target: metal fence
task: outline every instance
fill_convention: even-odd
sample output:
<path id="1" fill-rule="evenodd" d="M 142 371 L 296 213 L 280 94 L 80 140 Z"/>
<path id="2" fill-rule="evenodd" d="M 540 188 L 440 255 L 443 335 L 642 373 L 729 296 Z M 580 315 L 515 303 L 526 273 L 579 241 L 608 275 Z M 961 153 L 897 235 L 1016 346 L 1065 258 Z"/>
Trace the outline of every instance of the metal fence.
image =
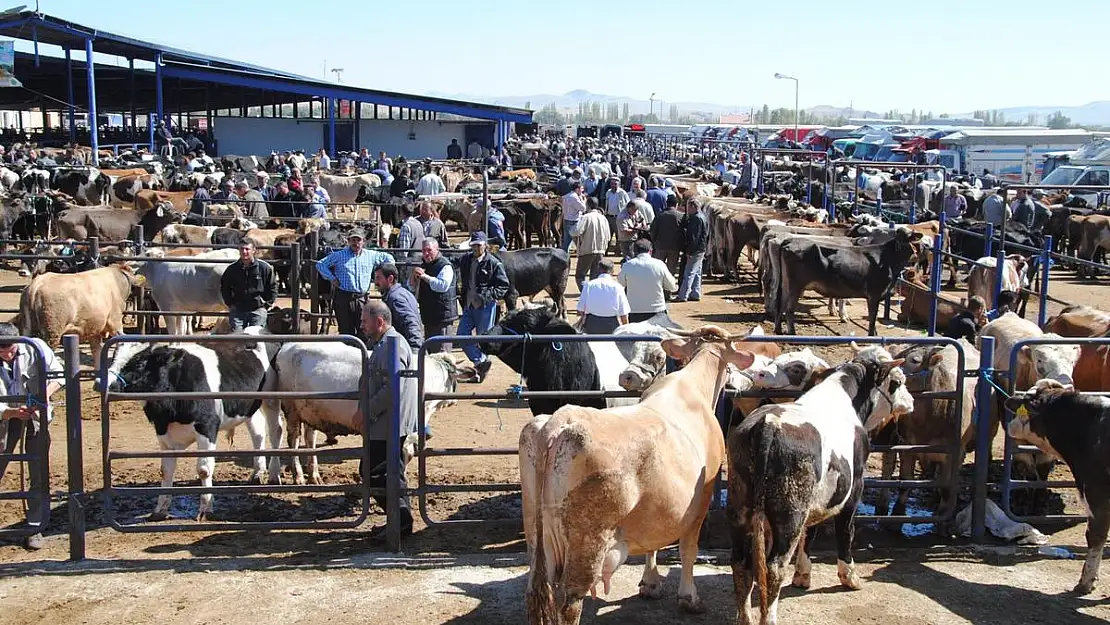
<path id="1" fill-rule="evenodd" d="M 848 198 L 853 204 L 853 214 L 859 214 L 861 205 L 872 213 L 897 223 L 906 223 L 913 224 L 917 222 L 916 189 L 915 185 L 913 195 L 905 206 L 906 211 L 896 211 L 885 208 L 881 192 L 878 194 L 877 201 L 873 204 L 861 203 L 862 188 L 860 184 L 863 180 L 861 169 L 871 169 L 883 171 L 904 171 L 915 172 L 939 170 L 941 178 L 940 183 L 940 189 L 945 188 L 947 181 L 947 172 L 943 165 L 924 165 L 909 163 L 894 163 L 843 159 L 832 161 L 831 167 L 835 169 L 840 166 L 856 168 L 855 186 L 848 193 Z M 830 194 L 836 196 L 835 185 Z"/>
<path id="2" fill-rule="evenodd" d="M 821 180 L 825 185 L 825 190 L 823 194 L 822 208 L 830 211 L 830 224 L 832 219 L 831 200 L 829 186 L 831 178 L 831 160 L 825 152 L 801 149 L 780 149 L 758 148 L 753 150 L 754 154 L 753 158 L 758 164 L 757 190 L 760 195 L 764 194 L 765 184 L 765 176 L 769 173 L 773 175 L 775 171 L 767 172 L 765 165 L 767 156 L 779 155 L 792 157 L 792 159 L 809 161 L 810 165 L 806 178 L 805 203 L 812 205 L 812 184 L 814 180 L 812 165 L 813 161 L 822 161 L 823 174 Z"/>

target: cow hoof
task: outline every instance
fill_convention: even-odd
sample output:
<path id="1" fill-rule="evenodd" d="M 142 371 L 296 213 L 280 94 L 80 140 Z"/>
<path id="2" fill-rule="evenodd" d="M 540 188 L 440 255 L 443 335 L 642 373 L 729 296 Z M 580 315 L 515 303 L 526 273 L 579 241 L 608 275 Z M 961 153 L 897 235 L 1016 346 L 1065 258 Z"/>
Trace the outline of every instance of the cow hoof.
<path id="1" fill-rule="evenodd" d="M 854 566 L 850 566 L 842 561 L 838 563 L 838 576 L 842 586 L 851 590 L 858 590 L 862 588 L 862 583 L 855 570 Z"/>
<path id="2" fill-rule="evenodd" d="M 259 471 L 254 473 L 250 476 L 249 483 L 252 484 L 265 484 L 266 480 L 264 476 L 264 472 Z"/>
<path id="3" fill-rule="evenodd" d="M 165 521 L 168 517 L 168 511 L 164 511 L 154 510 L 148 517 L 148 521 L 155 522 Z"/>
<path id="4" fill-rule="evenodd" d="M 1094 581 L 1086 582 L 1088 581 L 1080 581 L 1073 589 L 1073 593 L 1077 595 L 1086 595 L 1091 593 L 1094 589 Z"/>
<path id="5" fill-rule="evenodd" d="M 324 485 L 323 480 L 319 474 L 314 474 L 308 479 L 309 484 L 316 485 Z"/>
<path id="6" fill-rule="evenodd" d="M 791 585 L 796 588 L 808 590 L 811 586 L 811 575 L 808 571 L 807 573 L 796 572 L 793 577 Z"/>
<path id="7" fill-rule="evenodd" d="M 656 580 L 658 581 L 648 582 L 641 581 L 639 585 L 639 595 L 641 598 L 655 600 L 662 598 L 664 593 L 662 581 Z"/>
<path id="8" fill-rule="evenodd" d="M 680 596 L 678 601 L 680 610 L 692 614 L 701 614 L 705 613 L 706 609 L 703 602 L 699 598 L 689 597 L 684 597 Z"/>
<path id="9" fill-rule="evenodd" d="M 199 512 L 195 520 L 198 522 L 205 522 L 207 519 L 207 511 L 202 511 L 200 512 Z"/>
<path id="10" fill-rule="evenodd" d="M 306 483 L 306 479 L 304 475 L 297 475 L 294 479 L 295 484 L 300 485 L 305 485 Z"/>
<path id="11" fill-rule="evenodd" d="M 281 485 L 282 483 L 280 475 L 276 474 L 270 476 L 267 482 L 270 485 Z"/>

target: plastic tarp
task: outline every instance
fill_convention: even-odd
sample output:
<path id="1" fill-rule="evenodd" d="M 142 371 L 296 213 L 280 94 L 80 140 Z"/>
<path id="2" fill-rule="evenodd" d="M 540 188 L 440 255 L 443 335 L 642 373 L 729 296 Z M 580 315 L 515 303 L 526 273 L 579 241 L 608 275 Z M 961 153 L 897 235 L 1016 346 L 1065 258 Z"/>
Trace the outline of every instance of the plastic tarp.
<path id="1" fill-rule="evenodd" d="M 1072 163 L 1095 162 L 1110 162 L 1110 140 L 1099 138 L 1091 142 L 1084 145 L 1073 153 L 1070 160 Z"/>

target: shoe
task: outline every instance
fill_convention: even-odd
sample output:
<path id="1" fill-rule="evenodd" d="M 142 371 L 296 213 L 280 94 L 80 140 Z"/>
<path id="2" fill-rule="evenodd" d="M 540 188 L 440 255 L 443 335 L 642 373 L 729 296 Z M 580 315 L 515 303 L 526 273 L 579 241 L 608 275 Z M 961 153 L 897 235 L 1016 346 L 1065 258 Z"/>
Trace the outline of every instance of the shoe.
<path id="1" fill-rule="evenodd" d="M 686 303 L 688 299 L 682 298 L 675 298 L 671 300 L 674 303 Z"/>
<path id="2" fill-rule="evenodd" d="M 692 302 L 699 302 L 701 299 L 701 297 L 691 297 L 687 300 L 685 301 Z"/>
<path id="3" fill-rule="evenodd" d="M 384 544 L 386 540 L 386 524 L 373 527 L 370 531 L 369 540 L 372 544 Z M 400 535 L 402 539 L 410 537 L 413 533 L 413 528 L 411 514 L 407 520 L 402 517 Z"/>
<path id="4" fill-rule="evenodd" d="M 24 538 L 24 546 L 27 550 L 34 551 L 41 550 L 44 546 L 44 538 L 40 532 Z"/>
<path id="5" fill-rule="evenodd" d="M 475 364 L 475 369 L 477 382 L 480 383 L 485 379 L 492 366 L 492 361 L 488 359 Z"/>

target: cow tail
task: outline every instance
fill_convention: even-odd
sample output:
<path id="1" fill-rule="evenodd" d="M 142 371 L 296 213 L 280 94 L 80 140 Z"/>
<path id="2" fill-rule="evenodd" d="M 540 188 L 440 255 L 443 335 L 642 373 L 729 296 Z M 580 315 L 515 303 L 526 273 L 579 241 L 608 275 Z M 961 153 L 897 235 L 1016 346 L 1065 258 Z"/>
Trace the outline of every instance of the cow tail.
<path id="1" fill-rule="evenodd" d="M 753 504 L 751 512 L 753 522 L 752 533 L 752 554 L 755 577 L 759 586 L 761 613 L 766 615 L 768 606 L 767 568 L 766 545 L 767 517 L 765 509 L 766 501 L 766 485 L 769 478 L 769 469 L 771 448 L 774 442 L 775 428 L 765 420 L 760 424 L 758 446 L 753 461 Z"/>
<path id="2" fill-rule="evenodd" d="M 530 569 L 529 586 L 526 598 L 527 622 L 531 625 L 542 625 L 558 623 L 553 588 L 547 569 L 544 532 L 543 513 L 546 479 L 546 472 L 543 468 L 547 463 L 546 455 L 551 450 L 543 449 L 539 455 L 537 478 L 536 508 L 535 521 L 535 547 Z"/>

